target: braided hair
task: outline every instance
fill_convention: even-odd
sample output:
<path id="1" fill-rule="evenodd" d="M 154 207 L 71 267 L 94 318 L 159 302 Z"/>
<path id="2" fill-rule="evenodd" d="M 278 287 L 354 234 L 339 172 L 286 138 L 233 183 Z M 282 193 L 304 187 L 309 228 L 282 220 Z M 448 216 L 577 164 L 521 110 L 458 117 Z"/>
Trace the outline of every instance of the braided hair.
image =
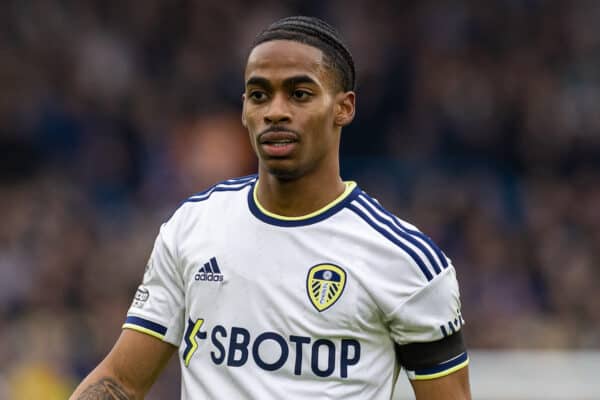
<path id="1" fill-rule="evenodd" d="M 346 91 L 354 90 L 356 81 L 354 61 L 352 55 L 343 41 L 336 29 L 324 21 L 316 17 L 298 16 L 293 16 L 281 19 L 273 23 L 257 35 L 252 45 L 252 49 L 262 43 L 275 40 L 289 40 L 299 42 L 317 48 L 323 52 L 325 60 L 336 72 L 338 84 L 341 90 Z"/>

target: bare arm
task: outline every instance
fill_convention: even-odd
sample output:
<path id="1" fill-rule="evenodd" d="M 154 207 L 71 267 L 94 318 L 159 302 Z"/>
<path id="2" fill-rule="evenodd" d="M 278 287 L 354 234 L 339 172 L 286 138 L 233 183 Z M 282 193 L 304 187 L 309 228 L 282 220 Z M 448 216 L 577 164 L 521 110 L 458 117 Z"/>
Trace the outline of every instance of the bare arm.
<path id="1" fill-rule="evenodd" d="M 108 355 L 81 383 L 71 396 L 69 400 L 135 400 L 142 399 L 156 379 L 176 349 L 172 345 L 145 334 L 124 328 L 116 344 Z"/>
<path id="2" fill-rule="evenodd" d="M 440 378 L 428 380 L 412 380 L 411 383 L 417 400 L 471 400 L 471 396 L 469 384 L 468 366 L 461 369 L 449 375 Z"/>

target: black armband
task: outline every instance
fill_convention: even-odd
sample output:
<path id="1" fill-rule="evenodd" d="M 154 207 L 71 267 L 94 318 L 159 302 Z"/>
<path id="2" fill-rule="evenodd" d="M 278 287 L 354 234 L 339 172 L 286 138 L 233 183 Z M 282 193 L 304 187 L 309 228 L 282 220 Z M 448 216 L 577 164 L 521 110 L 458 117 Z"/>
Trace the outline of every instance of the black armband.
<path id="1" fill-rule="evenodd" d="M 453 334 L 435 342 L 418 343 L 412 343 L 405 345 L 396 345 L 396 351 L 399 362 L 409 373 L 410 379 L 429 379 L 445 375 L 445 372 L 450 373 L 465 366 L 468 362 L 465 346 L 461 330 Z"/>

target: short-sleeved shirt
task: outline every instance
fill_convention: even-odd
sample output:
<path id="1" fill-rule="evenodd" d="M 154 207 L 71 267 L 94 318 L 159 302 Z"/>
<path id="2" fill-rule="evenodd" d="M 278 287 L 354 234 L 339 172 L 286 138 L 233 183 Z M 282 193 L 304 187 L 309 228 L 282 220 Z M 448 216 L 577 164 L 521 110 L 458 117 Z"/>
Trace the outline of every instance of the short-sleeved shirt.
<path id="1" fill-rule="evenodd" d="M 451 262 L 429 237 L 389 212 L 352 182 L 346 182 L 346 191 L 326 207 L 304 217 L 285 217 L 269 213 L 258 202 L 256 196 L 257 176 L 227 180 L 187 199 L 161 228 L 145 272 L 123 327 L 146 333 L 178 347 L 182 370 L 182 399 L 303 399 L 307 398 L 390 399 L 400 368 L 405 367 L 410 379 L 425 379 L 443 376 L 467 365 L 468 359 L 461 338 L 462 321 L 457 280 Z"/>

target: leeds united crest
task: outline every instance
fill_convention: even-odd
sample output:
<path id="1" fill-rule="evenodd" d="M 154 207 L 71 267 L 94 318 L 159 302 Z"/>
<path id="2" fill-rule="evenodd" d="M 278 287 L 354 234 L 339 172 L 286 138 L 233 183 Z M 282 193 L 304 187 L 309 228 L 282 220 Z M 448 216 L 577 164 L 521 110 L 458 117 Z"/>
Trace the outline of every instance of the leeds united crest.
<path id="1" fill-rule="evenodd" d="M 307 293 L 314 307 L 320 312 L 325 310 L 332 306 L 340 297 L 344 289 L 346 281 L 346 273 L 342 268 L 331 264 L 319 264 L 314 266 L 309 270 L 307 278 Z"/>

